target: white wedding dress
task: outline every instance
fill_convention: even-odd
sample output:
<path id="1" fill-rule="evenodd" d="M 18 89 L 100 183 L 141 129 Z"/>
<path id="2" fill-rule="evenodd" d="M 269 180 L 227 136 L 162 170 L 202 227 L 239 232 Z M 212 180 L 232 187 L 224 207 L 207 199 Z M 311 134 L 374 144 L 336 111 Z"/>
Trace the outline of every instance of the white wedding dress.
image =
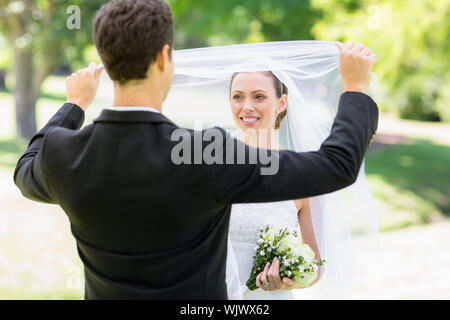
<path id="1" fill-rule="evenodd" d="M 242 293 L 244 300 L 290 300 L 294 299 L 294 292 L 291 290 L 266 291 L 259 289 L 252 291 L 247 288 L 246 283 L 250 275 L 253 264 L 253 257 L 255 253 L 255 248 L 258 237 L 259 229 L 264 228 L 267 224 L 284 228 L 288 228 L 291 232 L 296 230 L 299 235 L 298 212 L 294 200 L 276 202 L 235 204 L 232 205 L 229 230 L 229 240 L 233 249 L 236 259 L 241 286 L 240 292 Z"/>

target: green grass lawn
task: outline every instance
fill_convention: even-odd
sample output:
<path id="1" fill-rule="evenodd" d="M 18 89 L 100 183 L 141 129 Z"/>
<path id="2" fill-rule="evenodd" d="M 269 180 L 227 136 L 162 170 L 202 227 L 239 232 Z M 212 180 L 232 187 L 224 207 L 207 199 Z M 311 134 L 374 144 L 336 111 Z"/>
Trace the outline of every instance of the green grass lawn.
<path id="1" fill-rule="evenodd" d="M 450 215 L 450 191 L 449 187 L 450 175 L 450 146 L 437 144 L 419 140 L 415 143 L 407 145 L 397 145 L 378 152 L 369 153 L 366 159 L 366 172 L 371 190 L 379 205 L 380 219 L 380 227 L 382 231 L 395 229 L 415 224 L 421 224 Z"/>

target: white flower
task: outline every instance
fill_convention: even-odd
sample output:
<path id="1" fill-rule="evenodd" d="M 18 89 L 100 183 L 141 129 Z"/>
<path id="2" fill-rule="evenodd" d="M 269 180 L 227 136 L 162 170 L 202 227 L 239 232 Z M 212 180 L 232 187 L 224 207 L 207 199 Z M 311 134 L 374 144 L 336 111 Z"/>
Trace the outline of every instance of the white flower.
<path id="1" fill-rule="evenodd" d="M 292 274 L 292 273 L 289 269 L 287 272 L 288 277 L 289 276 L 293 275 Z"/>
<path id="2" fill-rule="evenodd" d="M 304 267 L 303 266 L 299 266 L 299 272 L 302 272 L 300 273 L 304 272 Z"/>
<path id="3" fill-rule="evenodd" d="M 264 239 L 271 241 L 271 242 L 274 241 L 275 237 L 276 233 L 277 235 L 278 230 L 276 230 L 273 228 L 269 228 L 269 229 L 264 235 Z"/>
<path id="4" fill-rule="evenodd" d="M 293 254 L 297 257 L 301 255 L 301 253 L 299 249 L 300 248 L 292 247 L 291 249 Z"/>
<path id="5" fill-rule="evenodd" d="M 257 240 L 258 245 L 259 244 L 261 244 L 265 241 L 264 240 L 260 238 L 260 239 Z"/>
<path id="6" fill-rule="evenodd" d="M 313 260 L 310 256 L 306 255 L 304 255 L 302 256 L 306 264 L 310 264 L 314 261 Z"/>
<path id="7" fill-rule="evenodd" d="M 255 252 L 259 247 L 257 246 L 255 246 L 254 248 Z"/>
<path id="8" fill-rule="evenodd" d="M 262 256 L 266 255 L 265 254 L 265 253 L 262 249 L 260 252 L 261 257 Z"/>

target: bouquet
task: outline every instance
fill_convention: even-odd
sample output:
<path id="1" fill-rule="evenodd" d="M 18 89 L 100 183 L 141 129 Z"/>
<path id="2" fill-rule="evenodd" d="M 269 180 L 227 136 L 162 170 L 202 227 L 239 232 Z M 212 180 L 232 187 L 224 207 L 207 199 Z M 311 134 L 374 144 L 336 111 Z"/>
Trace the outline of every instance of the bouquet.
<path id="1" fill-rule="evenodd" d="M 303 287 L 307 287 L 317 276 L 318 265 L 322 265 L 326 260 L 315 260 L 315 255 L 310 247 L 302 242 L 295 231 L 291 234 L 288 230 L 274 227 L 267 225 L 264 230 L 261 227 L 258 237 L 253 266 L 250 277 L 246 283 L 247 287 L 252 291 L 257 289 L 256 278 L 264 269 L 267 262 L 271 263 L 276 256 L 280 263 L 280 278 L 288 277 Z"/>

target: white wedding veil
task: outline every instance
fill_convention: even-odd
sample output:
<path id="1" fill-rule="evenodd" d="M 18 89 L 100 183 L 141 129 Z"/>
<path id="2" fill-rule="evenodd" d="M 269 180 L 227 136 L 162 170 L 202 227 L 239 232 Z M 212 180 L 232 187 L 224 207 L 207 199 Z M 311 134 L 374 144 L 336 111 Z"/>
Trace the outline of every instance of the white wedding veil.
<path id="1" fill-rule="evenodd" d="M 212 126 L 220 126 L 230 130 L 236 129 L 230 109 L 229 94 L 230 80 L 234 72 L 271 71 L 288 89 L 287 116 L 282 122 L 279 134 L 281 147 L 301 152 L 319 150 L 321 144 L 329 134 L 337 111 L 339 99 L 343 89 L 339 71 L 339 52 L 334 42 L 324 41 L 287 41 L 202 48 L 174 51 L 175 72 L 173 86 L 163 106 L 163 114 L 181 126 L 200 130 Z M 356 278 L 370 280 L 376 269 L 378 241 L 378 218 L 374 202 L 367 183 L 363 164 L 356 182 L 351 186 L 333 193 L 310 198 L 313 226 L 321 257 L 327 261 L 324 266 L 321 280 L 311 288 L 298 290 L 300 298 L 305 291 L 304 298 L 322 299 L 333 298 L 351 298 L 354 287 L 368 284 L 355 283 Z M 231 245 L 228 245 L 227 283 L 230 296 L 235 299 L 243 298 L 238 288 L 247 280 L 245 276 L 239 275 Z M 376 102 L 378 83 L 374 73 L 369 94 Z"/>

